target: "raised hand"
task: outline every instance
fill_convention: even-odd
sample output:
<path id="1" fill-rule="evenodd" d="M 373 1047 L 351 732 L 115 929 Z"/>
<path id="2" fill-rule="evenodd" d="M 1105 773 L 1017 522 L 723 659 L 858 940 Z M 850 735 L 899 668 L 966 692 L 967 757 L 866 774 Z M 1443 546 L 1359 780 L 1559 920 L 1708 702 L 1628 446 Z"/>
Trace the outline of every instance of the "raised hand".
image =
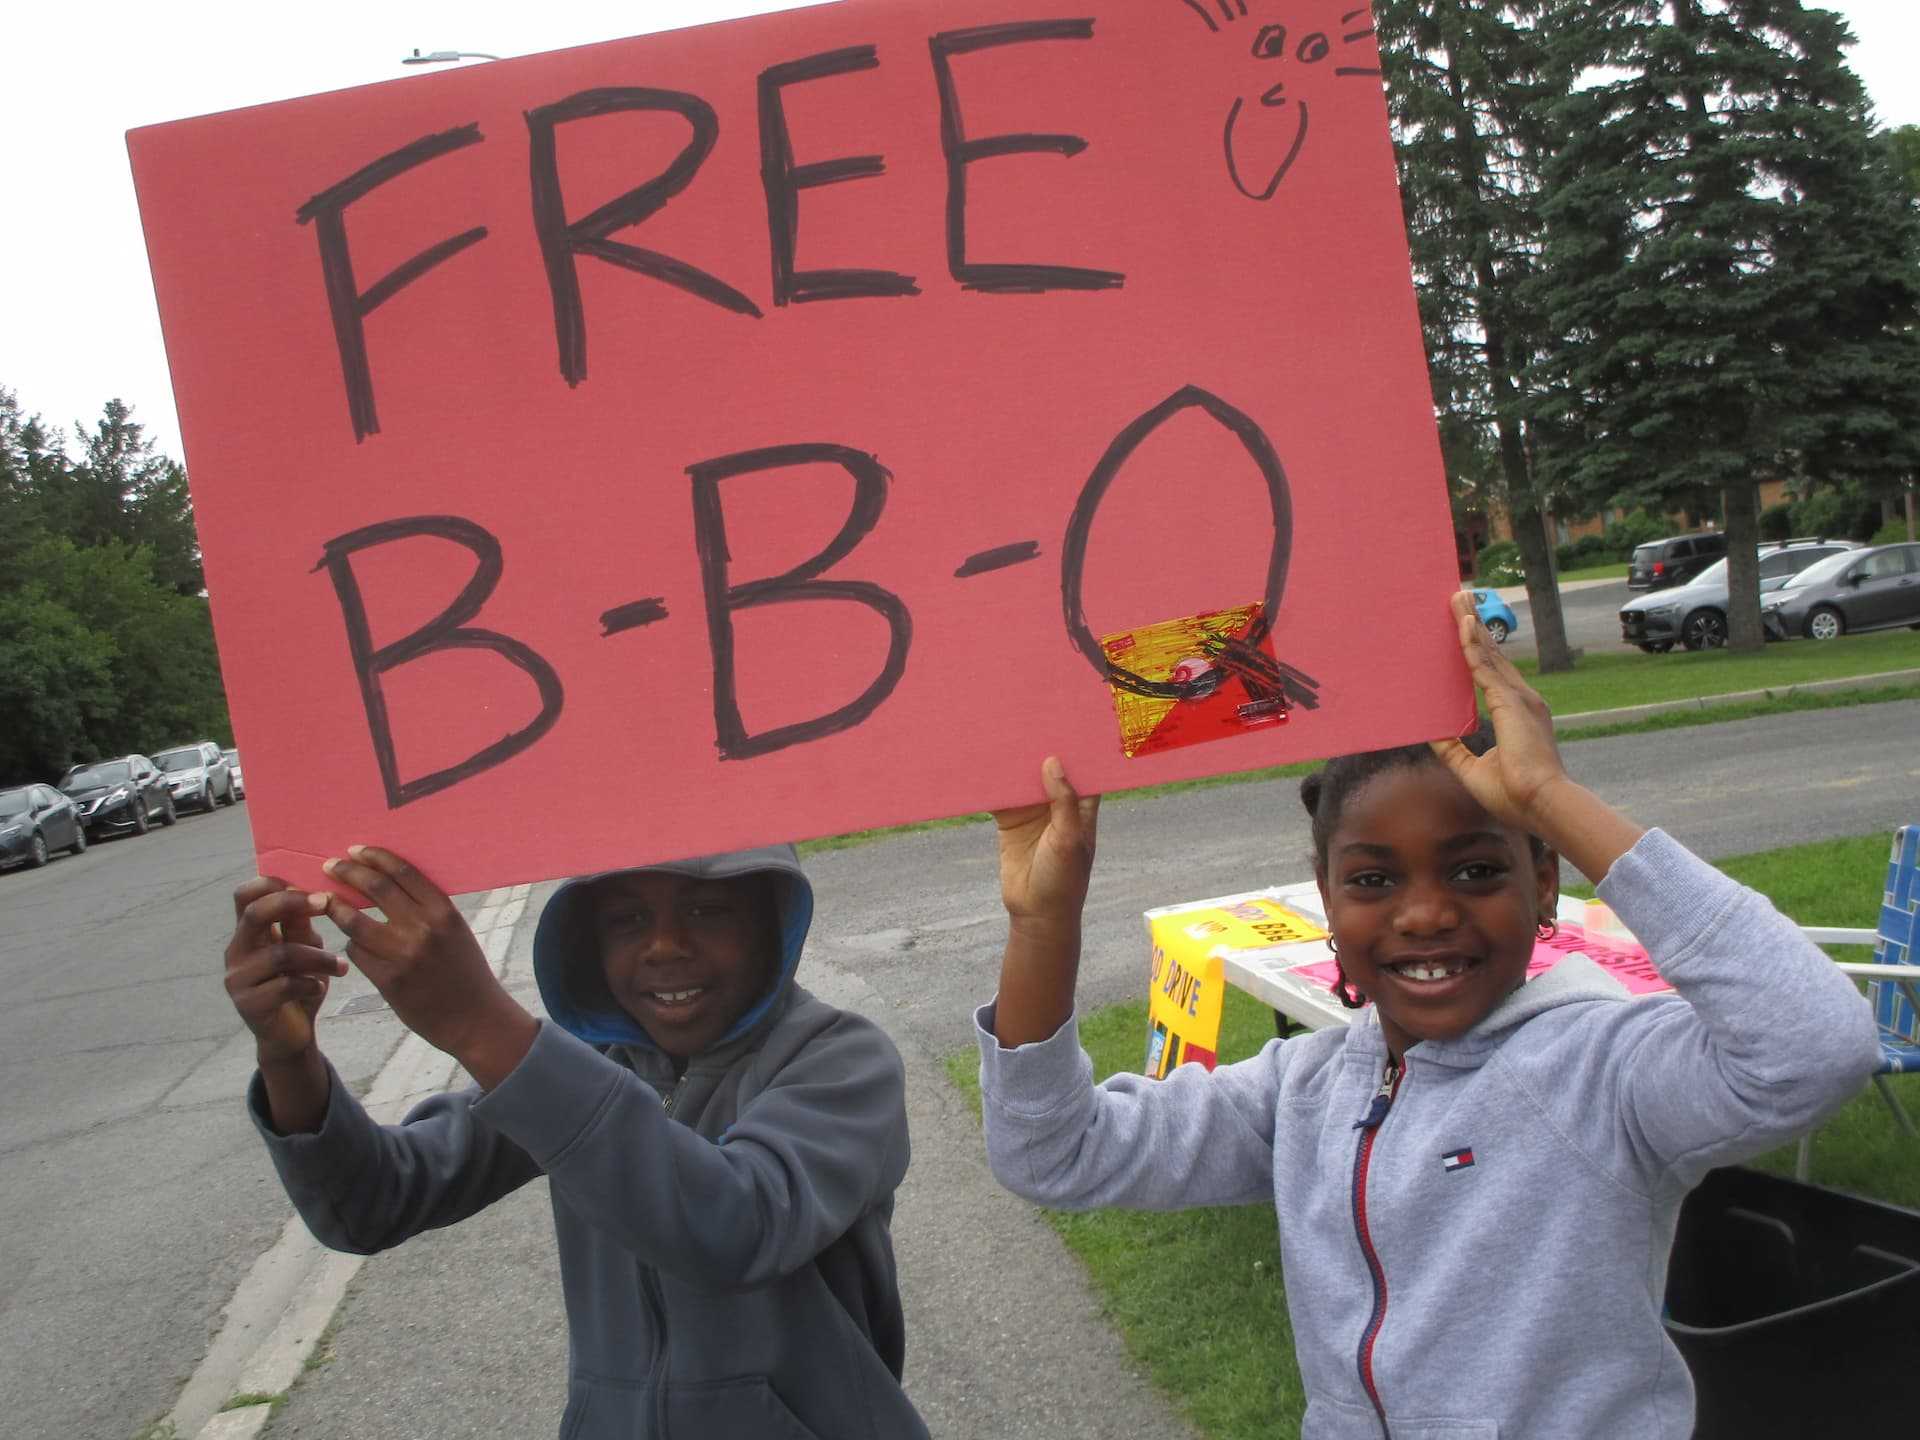
<path id="1" fill-rule="evenodd" d="M 539 1023 L 502 988 L 473 933 L 448 896 L 423 874 L 399 856 L 378 847 L 353 846 L 345 859 L 331 859 L 322 867 L 331 878 L 365 896 L 384 913 L 383 921 L 335 896 L 313 896 L 313 901 L 350 939 L 345 954 L 367 976 L 403 1023 L 432 1045 L 456 1057 L 483 1086 L 496 1085 L 526 1055 Z"/>
<path id="2" fill-rule="evenodd" d="M 1461 649 L 1494 727 L 1496 746 L 1477 758 L 1458 740 L 1431 741 L 1435 754 L 1483 807 L 1497 819 L 1535 835 L 1597 883 L 1645 831 L 1568 776 L 1555 743 L 1549 707 L 1499 650 L 1478 618 L 1470 594 L 1457 591 L 1451 599 Z"/>
<path id="3" fill-rule="evenodd" d="M 1001 1045 L 1009 1047 L 1046 1039 L 1062 1025 L 1071 1013 L 1080 947 L 1081 917 L 1094 856 L 1098 797 L 1081 798 L 1068 781 L 1058 759 L 1050 756 L 1041 767 L 1047 803 L 996 812 L 1003 900 L 1009 913 L 1009 932 L 995 1012 L 995 1031 Z"/>
<path id="4" fill-rule="evenodd" d="M 1057 757 L 1048 757 L 1041 768 L 1047 802 L 993 813 L 999 837 L 999 863 L 1003 900 L 1014 923 L 1050 923 L 1069 919 L 1076 925 L 1085 898 L 1094 856 L 1099 797 L 1080 797 L 1068 780 Z"/>
<path id="5" fill-rule="evenodd" d="M 323 947 L 313 927 L 310 897 L 276 877 L 257 877 L 234 890 L 236 927 L 225 953 L 225 986 L 231 1002 L 254 1036 L 262 1065 L 281 1064 L 301 1059 L 316 1046 L 316 1019 L 332 978 L 346 974 L 346 962 Z"/>
<path id="6" fill-rule="evenodd" d="M 1477 687 L 1482 693 L 1496 736 L 1495 748 L 1477 758 L 1456 739 L 1431 742 L 1435 753 L 1484 808 L 1507 824 L 1538 832 L 1540 801 L 1555 784 L 1567 778 L 1554 738 L 1549 706 L 1499 650 L 1478 617 L 1470 594 L 1458 591 L 1450 598 L 1461 649 Z"/>

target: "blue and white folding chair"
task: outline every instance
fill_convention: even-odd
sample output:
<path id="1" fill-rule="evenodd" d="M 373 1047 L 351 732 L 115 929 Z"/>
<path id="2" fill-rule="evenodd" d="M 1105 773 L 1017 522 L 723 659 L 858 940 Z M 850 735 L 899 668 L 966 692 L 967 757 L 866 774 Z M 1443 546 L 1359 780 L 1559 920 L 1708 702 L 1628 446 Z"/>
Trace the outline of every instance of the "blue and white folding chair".
<path id="1" fill-rule="evenodd" d="M 1911 1138 L 1920 1139 L 1920 1134 L 1888 1081 L 1889 1076 L 1920 1071 L 1920 965 L 1920 824 L 1901 827 L 1894 836 L 1878 925 L 1874 931 L 1802 926 L 1805 935 L 1819 944 L 1875 944 L 1875 956 L 1872 964 L 1842 964 L 1839 968 L 1851 974 L 1869 977 L 1868 994 L 1881 1034 L 1882 1064 L 1873 1081 L 1902 1129 Z M 1801 1140 L 1795 1177 L 1805 1181 L 1810 1163 L 1811 1136 Z"/>

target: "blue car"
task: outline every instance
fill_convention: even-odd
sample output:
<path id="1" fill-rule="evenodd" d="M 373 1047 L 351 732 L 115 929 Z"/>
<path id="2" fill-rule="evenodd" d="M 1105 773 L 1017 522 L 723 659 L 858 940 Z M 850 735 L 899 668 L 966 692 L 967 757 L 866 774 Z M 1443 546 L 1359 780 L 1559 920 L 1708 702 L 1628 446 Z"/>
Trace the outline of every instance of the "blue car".
<path id="1" fill-rule="evenodd" d="M 1518 620 L 1514 611 L 1494 591 L 1477 589 L 1471 592 L 1475 603 L 1478 616 L 1497 643 L 1503 643 L 1518 627 Z"/>

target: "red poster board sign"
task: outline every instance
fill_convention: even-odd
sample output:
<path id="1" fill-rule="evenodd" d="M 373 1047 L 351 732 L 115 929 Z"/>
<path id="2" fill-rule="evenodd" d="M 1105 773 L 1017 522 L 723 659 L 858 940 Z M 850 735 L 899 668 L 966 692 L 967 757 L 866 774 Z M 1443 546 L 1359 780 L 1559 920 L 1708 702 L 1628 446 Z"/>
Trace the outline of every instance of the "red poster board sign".
<path id="1" fill-rule="evenodd" d="M 129 141 L 188 454 L 208 584 L 263 868 L 318 884 L 317 860 L 359 840 L 395 847 L 455 891 L 1033 800 L 1039 758 L 1056 750 L 1084 790 L 1106 790 L 1408 741 L 1458 728 L 1471 702 L 1445 610 L 1455 555 L 1370 22 L 1355 0 L 1101 0 L 1060 10 L 985 0 L 860 0 L 474 67 L 135 131 Z"/>

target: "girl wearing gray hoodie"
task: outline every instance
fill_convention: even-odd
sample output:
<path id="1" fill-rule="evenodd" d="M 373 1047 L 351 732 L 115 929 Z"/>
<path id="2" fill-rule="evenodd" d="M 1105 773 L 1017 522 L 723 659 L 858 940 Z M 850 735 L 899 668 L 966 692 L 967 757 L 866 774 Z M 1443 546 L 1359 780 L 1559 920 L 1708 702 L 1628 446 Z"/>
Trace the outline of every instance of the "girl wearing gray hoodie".
<path id="1" fill-rule="evenodd" d="M 997 999 L 976 1014 L 989 1161 L 1003 1185 L 1050 1207 L 1172 1209 L 1273 1199 L 1298 1359 L 1308 1398 L 1302 1440 L 1685 1439 L 1693 1427 L 1692 1381 L 1660 1322 L 1668 1260 L 1682 1198 L 1708 1172 L 1808 1131 L 1864 1083 L 1879 1059 L 1871 1013 L 1849 980 L 1764 900 L 1578 786 L 1560 764 L 1547 711 L 1458 596 L 1453 604 L 1463 650 L 1487 705 L 1497 745 L 1455 740 L 1338 760 L 1305 784 L 1319 883 L 1354 1025 L 1269 1044 L 1257 1057 L 1212 1071 L 1184 1065 L 1161 1081 L 1119 1074 L 1096 1088 L 1072 1018 L 1080 919 L 1093 857 L 1097 801 L 1076 796 L 1056 759 L 1042 767 L 1049 803 L 998 814 L 1002 887 L 1011 922 Z M 1577 954 L 1526 983 L 1536 932 L 1554 915 L 1560 854 L 1582 870 L 1641 941 L 1676 993 L 1637 999 Z"/>

